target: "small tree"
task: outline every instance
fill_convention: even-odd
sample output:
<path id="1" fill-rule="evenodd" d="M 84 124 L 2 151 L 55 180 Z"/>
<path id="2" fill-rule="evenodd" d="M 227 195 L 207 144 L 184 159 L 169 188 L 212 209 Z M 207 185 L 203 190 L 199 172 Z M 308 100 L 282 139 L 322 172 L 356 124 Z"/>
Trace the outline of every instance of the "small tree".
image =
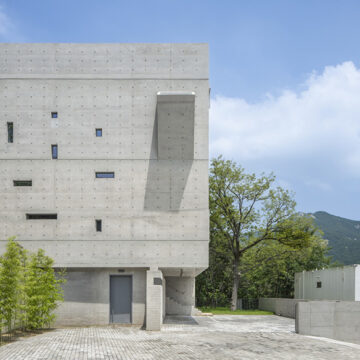
<path id="1" fill-rule="evenodd" d="M 19 244 L 15 242 L 14 237 L 8 239 L 5 253 L 0 258 L 0 328 L 4 322 L 8 332 L 11 331 L 16 324 L 16 320 L 20 309 L 23 277 L 23 264 L 25 253 Z"/>
<path id="2" fill-rule="evenodd" d="M 210 197 L 210 223 L 212 232 L 217 232 L 219 237 L 225 240 L 227 248 L 232 259 L 232 286 L 231 309 L 236 311 L 240 276 L 240 267 L 242 258 L 245 253 L 254 247 L 265 241 L 276 241 L 293 248 L 306 247 L 314 233 L 306 222 L 296 221 L 295 207 L 296 203 L 288 191 L 274 185 L 275 178 L 272 174 L 268 176 L 262 175 L 258 177 L 254 174 L 246 174 L 244 170 L 234 162 L 218 157 L 212 160 L 210 171 L 209 187 Z"/>
<path id="3" fill-rule="evenodd" d="M 57 277 L 52 266 L 54 262 L 50 257 L 46 256 L 43 250 L 39 249 L 37 253 L 32 255 L 31 254 L 26 273 L 26 280 L 24 290 L 25 299 L 24 306 L 24 316 L 26 320 L 27 327 L 31 329 L 40 329 L 50 325 L 55 319 L 55 314 L 53 314 L 53 310 L 55 310 L 59 301 L 63 301 L 63 292 L 61 284 L 65 282 L 64 277 L 64 272 L 59 273 Z"/>

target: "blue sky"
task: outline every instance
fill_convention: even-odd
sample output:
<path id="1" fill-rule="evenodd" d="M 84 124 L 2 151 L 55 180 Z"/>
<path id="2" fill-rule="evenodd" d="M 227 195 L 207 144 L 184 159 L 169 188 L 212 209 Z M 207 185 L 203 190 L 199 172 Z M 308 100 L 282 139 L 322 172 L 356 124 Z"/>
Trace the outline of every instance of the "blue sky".
<path id="1" fill-rule="evenodd" d="M 0 41 L 23 42 L 208 42 L 210 46 L 210 77 L 212 92 L 210 119 L 210 150 L 212 157 L 220 153 L 239 162 L 249 171 L 274 171 L 280 184 L 295 192 L 299 210 L 306 211 L 324 210 L 339 216 L 359 219 L 360 149 L 360 32 L 360 1 L 311 0 L 236 0 L 232 1 L 172 0 L 121 1 L 109 0 L 60 0 L 0 0 Z"/>

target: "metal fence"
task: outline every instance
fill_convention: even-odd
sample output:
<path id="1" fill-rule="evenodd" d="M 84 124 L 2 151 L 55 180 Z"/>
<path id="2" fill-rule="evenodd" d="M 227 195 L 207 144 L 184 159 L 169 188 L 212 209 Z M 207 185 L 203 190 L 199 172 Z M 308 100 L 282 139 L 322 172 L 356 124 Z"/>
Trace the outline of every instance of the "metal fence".
<path id="1" fill-rule="evenodd" d="M 254 310 L 258 309 L 259 305 L 259 299 L 238 299 L 237 304 L 237 309 L 240 310 Z"/>

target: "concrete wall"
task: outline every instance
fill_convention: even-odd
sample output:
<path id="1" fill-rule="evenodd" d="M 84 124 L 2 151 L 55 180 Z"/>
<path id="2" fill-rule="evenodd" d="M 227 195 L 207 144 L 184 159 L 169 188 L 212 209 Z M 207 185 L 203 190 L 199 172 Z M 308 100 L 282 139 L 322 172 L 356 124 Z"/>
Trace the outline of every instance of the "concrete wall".
<path id="1" fill-rule="evenodd" d="M 20 43 L 14 44 L 4 42 L 1 46 L 0 59 L 0 69 L 3 76 L 22 76 L 26 78 L 31 78 L 35 75 L 46 79 L 51 75 L 55 78 L 66 76 L 70 78 L 80 79 L 84 78 L 107 79 L 155 79 L 208 79 L 208 53 L 207 44 L 152 44 L 128 43 L 118 44 L 100 43 L 96 44 L 82 43 L 77 44 L 65 43 Z"/>
<path id="2" fill-rule="evenodd" d="M 295 318 L 296 310 L 296 304 L 299 302 L 307 301 L 305 300 L 298 299 L 276 298 L 260 298 L 259 301 L 259 309 L 273 312 L 277 315 L 284 316 L 284 317 Z"/>
<path id="3" fill-rule="evenodd" d="M 195 92 L 159 92 L 157 96 L 157 119 L 158 141 L 158 158 L 168 160 L 186 159 L 191 160 L 194 158 L 194 121 L 195 99 Z"/>
<path id="4" fill-rule="evenodd" d="M 0 185 L 0 200 L 3 205 L 0 210 L 0 254 L 4 248 L 4 239 L 14 235 L 25 248 L 32 250 L 41 247 L 54 259 L 57 267 L 126 267 L 131 266 L 192 267 L 202 271 L 208 265 L 208 119 L 209 97 L 208 70 L 208 49 L 206 44 L 0 44 Z M 26 220 L 25 213 L 57 212 L 58 220 Z M 115 179 L 95 179 L 95 171 L 115 171 Z M 14 143 L 7 143 L 7 122 L 14 122 Z M 32 187 L 13 187 L 13 180 L 32 180 Z M 58 160 L 51 160 L 51 144 L 58 144 Z M 101 233 L 95 231 L 95 219 L 103 219 L 103 229 Z M 103 128 L 103 137 L 95 137 L 95 128 Z M 53 111 L 58 112 L 58 119 L 50 118 Z"/>
<path id="5" fill-rule="evenodd" d="M 300 334 L 307 335 L 325 337 L 338 340 L 351 342 L 360 344 L 360 302 L 350 301 L 309 301 L 307 302 L 301 302 L 297 304 L 296 315 L 296 332 Z"/>
<path id="6" fill-rule="evenodd" d="M 157 318 L 163 314 L 162 295 L 157 305 L 152 299 L 158 297 L 159 286 L 154 288 L 143 279 L 145 269 L 158 269 L 166 276 L 179 273 L 194 277 L 208 266 L 209 219 L 208 200 L 208 113 L 209 109 L 208 44 L 0 44 L 0 229 L 0 253 L 4 251 L 6 237 L 15 236 L 24 248 L 34 251 L 41 248 L 55 260 L 55 267 L 70 267 L 68 283 L 65 288 L 66 302 L 59 308 L 59 319 L 63 324 L 72 323 L 100 324 L 108 322 L 108 275 L 120 267 L 134 270 L 134 289 L 142 294 L 134 304 L 134 323 L 144 323 L 144 293 L 148 290 L 149 307 Z M 26 213 L 57 213 L 57 220 L 27 220 Z M 7 141 L 7 121 L 14 124 L 14 143 Z M 14 187 L 13 180 L 33 180 L 30 187 Z M 115 178 L 101 179 L 95 177 L 95 172 L 114 172 Z M 51 147 L 54 143 L 58 145 L 58 159 L 51 159 Z M 95 219 L 102 219 L 102 232 L 96 232 Z M 97 128 L 102 128 L 102 137 L 95 137 Z M 52 118 L 51 112 L 57 112 L 57 118 Z M 192 303 L 193 294 L 190 290 L 189 295 Z"/>
<path id="7" fill-rule="evenodd" d="M 119 273 L 117 269 L 68 269 L 66 277 L 67 281 L 64 287 L 64 301 L 56 311 L 57 319 L 55 325 L 61 326 L 76 325 L 103 325 L 109 323 L 110 313 L 110 305 L 109 301 L 110 291 L 110 275 L 131 275 L 133 283 L 132 306 L 132 323 L 142 325 L 145 320 L 146 282 L 146 269 L 124 269 L 124 272 Z"/>
<path id="8" fill-rule="evenodd" d="M 340 300 L 349 301 L 360 300 L 360 296 L 355 295 L 360 293 L 360 285 L 359 270 L 360 266 L 354 265 L 349 266 L 339 267 L 321 270 L 301 272 L 295 274 L 295 298 L 299 299 L 318 300 Z M 316 286 L 321 282 L 321 287 Z"/>
<path id="9" fill-rule="evenodd" d="M 355 301 L 360 301 L 360 267 L 358 264 L 355 269 Z"/>
<path id="10" fill-rule="evenodd" d="M 195 277 L 166 277 L 166 315 L 192 315 L 195 305 Z"/>

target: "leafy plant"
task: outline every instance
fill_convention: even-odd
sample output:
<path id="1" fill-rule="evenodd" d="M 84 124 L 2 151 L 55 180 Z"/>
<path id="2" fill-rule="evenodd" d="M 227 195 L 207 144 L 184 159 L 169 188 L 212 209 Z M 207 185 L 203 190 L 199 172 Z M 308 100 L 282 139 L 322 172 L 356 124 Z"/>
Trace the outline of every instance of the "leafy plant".
<path id="1" fill-rule="evenodd" d="M 0 329 L 4 323 L 8 331 L 11 331 L 16 325 L 16 323 L 19 318 L 18 314 L 19 314 L 21 300 L 24 269 L 23 269 L 25 253 L 18 243 L 16 243 L 13 237 L 8 240 L 5 253 L 0 258 Z"/>
<path id="2" fill-rule="evenodd" d="M 57 277 L 54 271 L 53 266 L 54 261 L 50 257 L 46 256 L 43 250 L 39 249 L 37 253 L 30 256 L 30 260 L 27 267 L 24 294 L 25 301 L 24 306 L 24 310 L 27 327 L 31 329 L 37 329 L 47 327 L 54 321 L 55 317 L 52 310 L 55 310 L 59 301 L 63 301 L 63 293 L 61 285 L 64 281 L 64 273 L 62 273 Z"/>
<path id="3" fill-rule="evenodd" d="M 61 285 L 65 282 L 65 271 L 61 271 L 56 274 L 53 268 L 54 261 L 46 255 L 41 248 L 34 254 L 29 254 L 12 238 L 8 239 L 5 253 L 0 258 L 0 333 L 4 326 L 8 332 L 16 328 L 21 327 L 31 329 L 40 329 L 49 326 L 55 318 L 53 312 L 57 307 L 59 302 L 63 301 L 63 293 Z"/>

